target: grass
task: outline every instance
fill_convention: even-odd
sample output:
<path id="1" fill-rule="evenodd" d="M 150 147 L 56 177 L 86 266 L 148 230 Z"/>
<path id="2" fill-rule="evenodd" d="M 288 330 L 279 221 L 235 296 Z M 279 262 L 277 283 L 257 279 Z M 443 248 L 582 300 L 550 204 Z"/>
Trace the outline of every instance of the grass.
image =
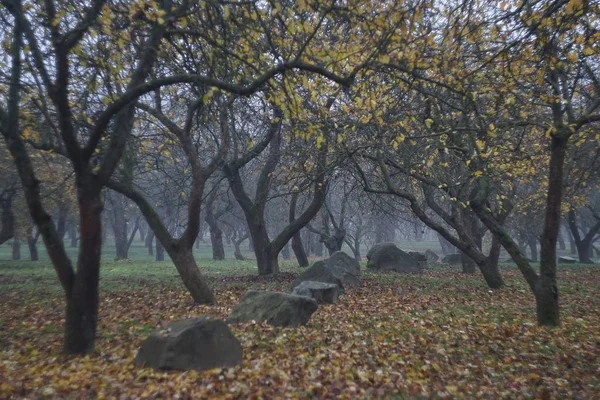
<path id="1" fill-rule="evenodd" d="M 554 331 L 535 326 L 534 299 L 515 265 L 502 265 L 507 287 L 497 291 L 487 290 L 479 274 L 466 276 L 458 272 L 459 267 L 433 265 L 424 275 L 373 274 L 365 270 L 361 287 L 347 290 L 337 305 L 321 305 L 305 328 L 276 328 L 261 324 L 243 324 L 230 326 L 244 348 L 244 365 L 232 369 L 201 372 L 164 372 L 135 367 L 132 360 L 143 339 L 165 322 L 203 315 L 224 319 L 246 289 L 285 291 L 300 270 L 293 261 L 281 261 L 282 274 L 277 277 L 257 277 L 255 262 L 231 260 L 212 261 L 209 246 L 203 245 L 196 253 L 198 265 L 217 294 L 216 306 L 194 306 L 170 261 L 155 262 L 140 244 L 130 250 L 133 261 L 115 262 L 111 245 L 106 246 L 101 270 L 99 323 L 96 354 L 83 360 L 60 355 L 64 318 L 64 299 L 54 271 L 45 258 L 38 262 L 8 260 L 10 252 L 0 245 L 0 398 L 172 398 L 176 396 L 195 398 L 478 398 L 594 398 L 600 391 L 600 267 L 572 264 L 559 267 L 562 326 Z"/>

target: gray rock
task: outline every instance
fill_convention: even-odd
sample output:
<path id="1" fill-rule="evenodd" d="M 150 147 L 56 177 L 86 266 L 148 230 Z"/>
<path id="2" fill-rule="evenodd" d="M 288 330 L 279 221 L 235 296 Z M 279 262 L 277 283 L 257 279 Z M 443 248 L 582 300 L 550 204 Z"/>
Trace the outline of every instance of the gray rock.
<path id="1" fill-rule="evenodd" d="M 254 291 L 248 291 L 242 297 L 239 304 L 234 307 L 227 321 L 232 323 L 253 321 L 262 322 L 266 321 L 270 325 L 287 327 L 292 326 L 305 325 L 318 307 L 317 302 L 313 299 L 308 297 L 278 292 Z"/>
<path id="2" fill-rule="evenodd" d="M 558 259 L 558 263 L 568 264 L 577 263 L 579 262 L 579 260 L 572 257 L 566 256 L 559 256 Z"/>
<path id="3" fill-rule="evenodd" d="M 360 265 L 358 261 L 339 250 L 333 254 L 330 258 L 317 262 L 301 274 L 291 285 L 292 290 L 301 283 L 305 281 L 310 281 L 328 283 L 337 285 L 342 289 L 347 286 L 355 286 L 360 284 Z"/>
<path id="4" fill-rule="evenodd" d="M 344 286 L 355 286 L 360 285 L 360 279 L 361 275 L 360 268 L 360 263 L 352 257 L 341 251 L 337 251 L 324 261 L 326 266 L 333 274 L 337 278 L 341 280 Z"/>
<path id="5" fill-rule="evenodd" d="M 224 322 L 205 318 L 196 318 L 174 322 L 155 332 L 144 341 L 135 359 L 135 364 L 158 369 L 187 370 L 202 370 L 225 367 L 233 367 L 242 363 L 242 348 L 240 343 Z"/>
<path id="6" fill-rule="evenodd" d="M 440 258 L 436 253 L 429 249 L 427 249 L 424 254 L 425 254 L 426 257 L 428 262 L 428 265 L 431 265 L 438 262 Z"/>
<path id="7" fill-rule="evenodd" d="M 442 259 L 442 263 L 447 264 L 454 265 L 458 265 L 462 263 L 462 258 L 460 253 L 456 253 L 447 255 L 443 258 Z"/>
<path id="8" fill-rule="evenodd" d="M 312 281 L 304 281 L 294 288 L 293 293 L 294 295 L 310 297 L 317 301 L 318 304 L 324 303 L 333 304 L 337 302 L 340 290 L 339 286 L 335 284 Z"/>
<path id="9" fill-rule="evenodd" d="M 397 247 L 392 243 L 384 243 L 376 245 L 370 249 L 367 255 L 367 268 L 377 271 L 392 271 L 402 273 L 421 273 L 423 270 L 423 265 L 421 264 L 411 256 Z"/>
<path id="10" fill-rule="evenodd" d="M 305 281 L 313 281 L 332 284 L 336 285 L 343 289 L 342 279 L 335 276 L 333 272 L 329 269 L 324 261 L 319 261 L 314 263 L 311 267 L 307 269 L 301 274 L 296 279 L 291 285 L 290 290 L 292 290 L 301 283 Z"/>
<path id="11" fill-rule="evenodd" d="M 407 252 L 407 253 L 417 261 L 419 267 L 426 268 L 428 267 L 428 260 L 426 254 L 423 252 L 411 251 Z"/>

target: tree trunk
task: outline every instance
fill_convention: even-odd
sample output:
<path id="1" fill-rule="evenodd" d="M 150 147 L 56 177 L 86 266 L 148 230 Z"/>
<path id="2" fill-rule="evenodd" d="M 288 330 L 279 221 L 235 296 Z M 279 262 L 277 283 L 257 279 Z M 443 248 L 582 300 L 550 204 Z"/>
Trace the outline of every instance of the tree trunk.
<path id="1" fill-rule="evenodd" d="M 560 223 L 563 180 L 563 170 L 568 138 L 561 136 L 552 136 L 551 155 L 549 169 L 549 179 L 544 227 L 541 239 L 540 275 L 535 287 L 535 295 L 536 299 L 538 324 L 544 326 L 556 326 L 560 324 L 558 300 L 559 296 L 556 278 L 556 268 L 557 260 L 556 247 Z"/>
<path id="2" fill-rule="evenodd" d="M 95 342 L 99 299 L 98 290 L 102 237 L 102 228 L 101 223 L 102 205 L 99 190 L 95 196 L 89 192 L 97 192 L 84 187 L 78 187 L 80 219 L 80 229 L 81 241 L 77 265 L 77 272 L 71 289 L 67 293 L 67 306 L 65 328 L 64 351 L 69 354 L 84 354 L 93 352 Z"/>
<path id="3" fill-rule="evenodd" d="M 200 272 L 193 255 L 192 246 L 169 246 L 168 251 L 169 255 L 175 266 L 185 286 L 194 300 L 198 304 L 215 304 L 215 298 L 210 288 L 206 283 Z"/>
<path id="4" fill-rule="evenodd" d="M 125 215 L 125 211 L 124 196 L 118 193 L 113 192 L 112 194 L 113 202 L 112 200 L 113 211 L 113 226 L 115 242 L 115 250 L 116 252 L 115 259 L 128 259 L 128 236 L 127 221 Z"/>
<path id="5" fill-rule="evenodd" d="M 558 241 L 559 250 L 563 251 L 566 249 L 566 245 L 562 234 L 559 230 Z"/>
<path id="6" fill-rule="evenodd" d="M 239 238 L 232 238 L 232 241 L 235 249 L 234 254 L 236 260 L 245 260 L 245 258 L 242 253 L 240 247 L 241 243 L 248 238 L 247 234 Z"/>
<path id="7" fill-rule="evenodd" d="M 315 235 L 310 235 L 311 237 L 312 242 L 313 246 L 313 250 L 314 254 L 318 257 L 322 257 L 323 255 L 323 249 L 324 247 L 322 242 L 317 239 Z"/>
<path id="8" fill-rule="evenodd" d="M 254 248 L 254 252 L 256 257 L 258 270 L 259 275 L 279 274 L 279 268 L 277 256 L 273 257 L 271 251 L 270 239 L 269 239 L 264 220 L 259 216 L 255 216 L 255 220 L 248 220 L 248 225 L 250 236 L 252 240 Z"/>
<path id="9" fill-rule="evenodd" d="M 442 250 L 442 254 L 445 255 L 452 254 L 456 252 L 456 248 L 449 242 L 440 234 L 438 232 L 437 236 Z"/>
<path id="10" fill-rule="evenodd" d="M 354 243 L 353 252 L 354 256 L 357 261 L 361 261 L 362 256 L 361 258 L 360 245 L 361 245 L 360 240 L 360 230 L 357 230 L 356 235 L 356 237 L 354 239 Z"/>
<path id="11" fill-rule="evenodd" d="M 223 237 L 222 230 L 215 224 L 214 226 L 210 225 L 210 234 L 213 257 L 213 260 L 225 260 L 225 255 L 223 243 Z"/>
<path id="12" fill-rule="evenodd" d="M 27 239 L 29 251 L 30 253 L 30 260 L 33 261 L 38 261 L 39 257 L 37 245 L 37 237 L 34 237 L 30 235 Z"/>
<path id="13" fill-rule="evenodd" d="M 15 228 L 15 218 L 13 210 L 13 199 L 14 195 L 6 197 L 8 198 L 4 199 L 0 199 L 0 206 L 1 210 L 0 217 L 0 245 L 11 239 L 13 237 Z"/>
<path id="14" fill-rule="evenodd" d="M 463 252 L 460 252 L 461 256 L 462 272 L 466 274 L 472 274 L 476 273 L 477 267 L 477 265 L 473 259 Z"/>
<path id="15" fill-rule="evenodd" d="M 580 233 L 576 218 L 575 210 L 571 208 L 568 214 L 567 219 L 570 230 L 576 247 L 579 260 L 582 263 L 592 263 L 592 247 L 594 238 L 600 230 L 600 221 L 593 225 L 587 232 L 582 229 L 582 232 Z"/>
<path id="16" fill-rule="evenodd" d="M 20 239 L 18 237 L 14 237 L 13 239 L 12 248 L 12 260 L 20 260 L 21 258 L 21 253 L 20 249 L 21 249 Z"/>
<path id="17" fill-rule="evenodd" d="M 504 286 L 504 282 L 499 270 L 497 261 L 495 262 L 492 260 L 488 260 L 483 264 L 478 266 L 489 288 L 494 289 L 498 289 Z"/>
<path id="18" fill-rule="evenodd" d="M 537 250 L 538 239 L 534 236 L 529 236 L 527 240 L 531 255 L 531 259 L 534 263 L 538 261 L 538 248 Z"/>
<path id="19" fill-rule="evenodd" d="M 154 255 L 153 247 L 154 233 L 151 229 L 148 229 L 148 232 L 145 239 L 145 246 L 148 250 L 148 254 L 150 255 Z"/>
<path id="20" fill-rule="evenodd" d="M 77 225 L 73 221 L 69 226 L 69 231 L 70 247 L 74 248 L 77 247 L 78 243 L 77 236 Z"/>
<path id="21" fill-rule="evenodd" d="M 298 232 L 292 237 L 291 246 L 298 263 L 300 267 L 309 267 L 309 261 L 304 248 L 301 237 L 301 233 Z"/>
<path id="22" fill-rule="evenodd" d="M 144 223 L 140 223 L 138 228 L 139 230 L 139 241 L 141 242 L 145 242 L 145 239 L 147 231 L 146 226 Z"/>
<path id="23" fill-rule="evenodd" d="M 576 246 L 575 241 L 570 231 L 568 231 L 569 245 L 569 251 L 571 255 L 575 255 L 577 254 L 577 250 Z"/>
<path id="24" fill-rule="evenodd" d="M 155 261 L 164 261 L 164 249 L 159 240 L 156 240 L 155 242 L 156 246 L 156 250 Z"/>

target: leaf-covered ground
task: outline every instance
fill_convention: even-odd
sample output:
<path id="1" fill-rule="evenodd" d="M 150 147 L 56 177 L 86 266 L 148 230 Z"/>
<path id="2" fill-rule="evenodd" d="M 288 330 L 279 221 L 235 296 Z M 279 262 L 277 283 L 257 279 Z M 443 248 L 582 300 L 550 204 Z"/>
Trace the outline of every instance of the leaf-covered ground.
<path id="1" fill-rule="evenodd" d="M 193 305 L 173 273 L 172 267 L 153 264 L 104 267 L 97 348 L 97 354 L 83 358 L 69 358 L 60 354 L 63 317 L 63 299 L 50 269 L 45 267 L 40 274 L 31 267 L 11 267 L 0 263 L 0 398 L 266 398 L 484 398 L 592 399 L 600 396 L 600 269 L 578 267 L 560 270 L 562 327 L 554 330 L 539 328 L 534 325 L 533 299 L 516 270 L 503 271 L 509 286 L 501 291 L 488 292 L 478 276 L 469 277 L 446 270 L 429 272 L 422 276 L 368 275 L 360 288 L 348 291 L 336 305 L 321 306 L 306 327 L 295 329 L 274 328 L 263 324 L 242 324 L 231 326 L 244 347 L 244 364 L 238 368 L 201 372 L 163 372 L 135 367 L 132 361 L 142 340 L 163 322 L 204 315 L 223 318 L 246 289 L 285 289 L 295 274 L 287 272 L 273 281 L 254 276 L 209 272 L 211 284 L 216 288 L 218 305 L 213 307 Z"/>

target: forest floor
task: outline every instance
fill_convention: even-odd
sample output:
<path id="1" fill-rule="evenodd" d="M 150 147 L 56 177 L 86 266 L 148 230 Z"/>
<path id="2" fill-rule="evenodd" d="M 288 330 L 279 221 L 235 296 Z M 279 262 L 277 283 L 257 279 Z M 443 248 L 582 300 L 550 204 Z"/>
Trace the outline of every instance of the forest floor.
<path id="1" fill-rule="evenodd" d="M 244 348 L 244 362 L 240 367 L 199 372 L 164 372 L 134 366 L 133 359 L 142 341 L 164 322 L 205 315 L 224 319 L 246 289 L 285 290 L 300 270 L 286 263 L 278 278 L 259 278 L 252 262 L 202 260 L 198 262 L 217 294 L 217 306 L 194 306 L 178 278 L 170 262 L 105 262 L 102 269 L 99 323 L 95 354 L 81 359 L 61 355 L 64 306 L 60 286 L 48 262 L 0 261 L 0 398 L 238 398 L 242 399 L 259 398 L 388 398 L 392 399 L 433 398 L 495 398 L 588 399 L 600 397 L 600 267 L 562 266 L 559 274 L 562 327 L 551 330 L 535 326 L 534 299 L 515 267 L 502 267 L 508 287 L 497 291 L 488 291 L 479 275 L 465 276 L 448 267 L 433 267 L 422 276 L 378 275 L 367 273 L 361 287 L 348 290 L 336 305 L 321 305 L 304 328 L 278 328 L 259 323 L 238 324 L 230 326 Z"/>

